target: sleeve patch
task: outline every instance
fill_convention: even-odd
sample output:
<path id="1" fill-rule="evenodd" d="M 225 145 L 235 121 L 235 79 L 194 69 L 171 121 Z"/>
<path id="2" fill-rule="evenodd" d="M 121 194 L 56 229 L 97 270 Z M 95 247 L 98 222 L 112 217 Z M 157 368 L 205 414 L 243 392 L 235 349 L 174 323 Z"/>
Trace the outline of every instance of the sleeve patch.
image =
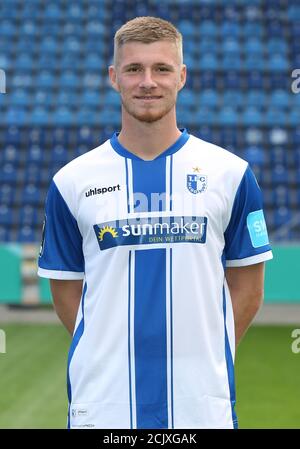
<path id="1" fill-rule="evenodd" d="M 252 245 L 255 249 L 269 244 L 269 242 L 266 224 L 263 212 L 263 210 L 258 210 L 249 213 L 247 217 L 247 225 Z"/>

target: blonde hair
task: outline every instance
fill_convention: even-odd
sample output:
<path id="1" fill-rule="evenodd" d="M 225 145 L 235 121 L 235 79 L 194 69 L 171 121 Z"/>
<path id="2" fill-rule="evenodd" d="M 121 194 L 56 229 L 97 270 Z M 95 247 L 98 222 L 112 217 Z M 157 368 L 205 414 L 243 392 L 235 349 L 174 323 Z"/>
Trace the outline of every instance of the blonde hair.
<path id="1" fill-rule="evenodd" d="M 116 31 L 114 38 L 114 63 L 116 66 L 117 60 L 117 55 L 119 48 L 126 43 L 131 42 L 152 43 L 161 40 L 166 40 L 175 43 L 178 49 L 180 61 L 181 65 L 183 60 L 182 39 L 182 35 L 173 24 L 161 18 L 148 16 L 144 17 L 137 17 L 127 22 Z"/>

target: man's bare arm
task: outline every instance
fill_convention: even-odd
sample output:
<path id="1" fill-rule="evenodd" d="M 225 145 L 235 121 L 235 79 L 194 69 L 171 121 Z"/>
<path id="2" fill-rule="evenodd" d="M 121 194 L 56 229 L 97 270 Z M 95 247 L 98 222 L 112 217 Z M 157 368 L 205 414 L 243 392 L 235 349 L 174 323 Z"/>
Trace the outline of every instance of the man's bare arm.
<path id="1" fill-rule="evenodd" d="M 225 274 L 231 296 L 232 301 L 235 325 L 236 347 L 257 313 L 263 301 L 264 291 L 264 262 L 244 267 L 233 267 L 227 268 Z"/>
<path id="2" fill-rule="evenodd" d="M 51 279 L 50 284 L 54 305 L 57 314 L 60 319 L 71 335 L 72 335 L 74 330 L 77 313 L 80 302 L 82 292 L 82 288 L 83 280 L 55 280 Z"/>

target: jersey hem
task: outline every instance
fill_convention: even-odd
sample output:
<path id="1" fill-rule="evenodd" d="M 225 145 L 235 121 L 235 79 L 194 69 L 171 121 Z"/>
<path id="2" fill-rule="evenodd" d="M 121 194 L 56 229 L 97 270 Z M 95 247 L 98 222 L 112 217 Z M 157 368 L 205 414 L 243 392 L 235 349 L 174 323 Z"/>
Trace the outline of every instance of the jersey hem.
<path id="1" fill-rule="evenodd" d="M 39 267 L 37 272 L 38 276 L 45 278 L 51 279 L 66 280 L 80 280 L 84 278 L 84 274 L 85 273 L 81 272 L 61 271 L 44 269 Z"/>
<path id="2" fill-rule="evenodd" d="M 233 260 L 227 260 L 226 263 L 226 267 L 236 267 L 252 265 L 258 263 L 269 260 L 273 259 L 273 255 L 271 250 L 268 251 L 254 256 L 253 256 L 241 259 Z"/>

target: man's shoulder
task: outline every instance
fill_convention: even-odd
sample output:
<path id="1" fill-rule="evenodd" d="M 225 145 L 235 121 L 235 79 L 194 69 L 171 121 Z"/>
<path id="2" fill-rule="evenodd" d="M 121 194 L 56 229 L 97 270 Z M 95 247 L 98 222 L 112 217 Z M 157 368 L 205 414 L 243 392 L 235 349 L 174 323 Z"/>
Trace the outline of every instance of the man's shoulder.
<path id="1" fill-rule="evenodd" d="M 206 141 L 197 136 L 191 135 L 190 144 L 196 149 L 198 149 L 204 152 L 208 158 L 211 158 L 221 162 L 226 162 L 229 164 L 237 164 L 245 167 L 248 163 L 242 157 L 238 156 L 232 152 L 218 145 L 211 142 Z"/>

